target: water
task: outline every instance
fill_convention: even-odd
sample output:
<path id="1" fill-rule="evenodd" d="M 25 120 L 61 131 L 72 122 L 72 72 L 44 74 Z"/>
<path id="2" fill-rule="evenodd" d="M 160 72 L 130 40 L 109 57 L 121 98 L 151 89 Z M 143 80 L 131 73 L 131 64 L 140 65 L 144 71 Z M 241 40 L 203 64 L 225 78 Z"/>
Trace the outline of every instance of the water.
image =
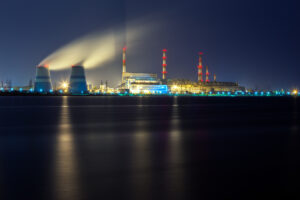
<path id="1" fill-rule="evenodd" d="M 0 97 L 0 199 L 70 199 L 74 200 L 85 199 L 244 199 L 252 198 L 279 199 L 299 199 L 300 157 L 299 122 L 300 102 L 299 98 L 220 98 L 174 97 Z"/>

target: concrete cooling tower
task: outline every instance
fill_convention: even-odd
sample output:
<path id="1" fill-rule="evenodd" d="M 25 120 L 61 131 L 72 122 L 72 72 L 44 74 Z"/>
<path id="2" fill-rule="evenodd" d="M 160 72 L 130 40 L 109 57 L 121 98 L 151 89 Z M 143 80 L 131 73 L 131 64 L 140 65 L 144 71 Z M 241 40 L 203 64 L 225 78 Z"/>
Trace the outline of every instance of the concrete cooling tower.
<path id="1" fill-rule="evenodd" d="M 53 91 L 52 90 L 52 86 L 50 78 L 50 74 L 48 66 L 37 66 L 36 73 L 36 78 L 34 87 L 34 91 L 37 92 L 45 93 Z"/>
<path id="2" fill-rule="evenodd" d="M 77 95 L 88 94 L 87 85 L 85 76 L 84 67 L 82 66 L 72 66 L 72 70 L 70 80 L 70 93 L 74 95 Z"/>

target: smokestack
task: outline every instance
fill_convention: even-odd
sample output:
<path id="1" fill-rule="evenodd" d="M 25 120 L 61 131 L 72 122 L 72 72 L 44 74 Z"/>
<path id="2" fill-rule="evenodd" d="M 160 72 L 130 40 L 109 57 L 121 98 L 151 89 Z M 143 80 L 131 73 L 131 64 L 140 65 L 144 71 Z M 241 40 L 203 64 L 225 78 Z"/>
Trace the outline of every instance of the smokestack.
<path id="1" fill-rule="evenodd" d="M 163 66 L 162 75 L 162 79 L 165 80 L 166 78 L 167 71 L 166 70 L 167 65 L 166 60 L 167 59 L 166 54 L 167 50 L 165 49 L 163 49 L 163 58 L 162 56 L 163 61 L 162 68 Z"/>
<path id="2" fill-rule="evenodd" d="M 203 79 L 202 74 L 203 76 L 202 69 L 202 57 L 203 53 L 201 52 L 199 52 L 199 57 L 198 72 L 198 82 L 201 83 L 203 82 Z"/>
<path id="3" fill-rule="evenodd" d="M 87 85 L 85 76 L 84 67 L 82 66 L 72 66 L 72 70 L 70 80 L 70 93 L 76 95 L 88 94 Z"/>
<path id="4" fill-rule="evenodd" d="M 214 82 L 216 82 L 216 74 L 214 74 Z"/>
<path id="5" fill-rule="evenodd" d="M 124 73 L 126 73 L 126 50 L 127 50 L 126 46 L 124 47 L 123 48 L 123 57 L 122 72 L 122 82 L 123 80 Z"/>
<path id="6" fill-rule="evenodd" d="M 52 86 L 50 78 L 49 66 L 47 65 L 43 65 L 41 66 L 37 66 L 36 71 L 36 78 L 34 86 L 34 91 L 37 92 L 46 93 L 51 92 L 52 88 Z"/>
<path id="7" fill-rule="evenodd" d="M 206 66 L 206 82 L 209 82 L 209 77 L 208 66 Z"/>

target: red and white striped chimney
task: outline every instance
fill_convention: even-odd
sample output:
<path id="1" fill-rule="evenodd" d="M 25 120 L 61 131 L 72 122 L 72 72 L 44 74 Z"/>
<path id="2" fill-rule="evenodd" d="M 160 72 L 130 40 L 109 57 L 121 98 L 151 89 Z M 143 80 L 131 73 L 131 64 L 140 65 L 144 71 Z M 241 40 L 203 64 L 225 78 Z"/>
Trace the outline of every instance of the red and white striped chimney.
<path id="1" fill-rule="evenodd" d="M 203 82 L 203 81 L 202 74 L 203 76 L 202 69 L 202 57 L 203 53 L 201 52 L 199 52 L 199 57 L 198 72 L 198 81 L 199 83 Z"/>
<path id="2" fill-rule="evenodd" d="M 166 70 L 167 64 L 166 60 L 167 60 L 166 54 L 167 50 L 165 49 L 163 49 L 163 58 L 162 56 L 163 61 L 162 68 L 163 66 L 162 75 L 162 79 L 165 80 L 166 78 L 167 71 Z"/>
<path id="3" fill-rule="evenodd" d="M 126 51 L 127 49 L 125 45 L 123 48 L 123 56 L 122 71 L 122 82 L 123 80 L 124 73 L 126 73 Z"/>
<path id="4" fill-rule="evenodd" d="M 206 66 L 206 82 L 209 82 L 209 75 L 208 66 Z"/>

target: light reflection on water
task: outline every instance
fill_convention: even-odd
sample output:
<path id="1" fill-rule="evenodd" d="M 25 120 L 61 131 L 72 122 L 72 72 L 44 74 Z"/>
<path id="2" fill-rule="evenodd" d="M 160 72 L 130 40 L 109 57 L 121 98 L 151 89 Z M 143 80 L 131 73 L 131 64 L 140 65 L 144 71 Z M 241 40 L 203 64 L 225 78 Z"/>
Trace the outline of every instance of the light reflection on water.
<path id="1" fill-rule="evenodd" d="M 237 190 L 246 193 L 265 194 L 275 198 L 281 191 L 285 195 L 298 193 L 296 181 L 299 174 L 299 100 L 293 102 L 288 99 L 268 99 L 265 103 L 256 99 L 221 99 L 170 97 L 159 98 L 137 97 L 50 97 L 21 97 L 13 107 L 11 98 L 0 99 L 3 105 L 11 105 L 1 107 L 0 124 L 0 199 L 10 195 L 18 197 L 13 199 L 44 199 L 35 197 L 48 197 L 52 199 L 181 199 L 221 196 L 214 199 L 230 199 Z M 272 192 L 267 190 L 262 192 L 261 188 L 272 188 Z M 34 198 L 26 198 L 25 193 Z"/>
<path id="2" fill-rule="evenodd" d="M 174 96 L 173 100 L 173 104 L 171 112 L 171 116 L 169 121 L 170 123 L 170 128 L 168 132 L 167 154 L 166 158 L 170 164 L 169 168 L 171 169 L 168 173 L 167 181 L 168 187 L 172 190 L 167 193 L 169 195 L 167 199 L 179 199 L 183 198 L 184 190 L 185 192 L 185 187 L 184 172 L 182 168 L 183 161 L 183 149 L 182 134 L 184 134 L 180 127 L 180 116 L 178 102 L 178 98 Z"/>
<path id="3" fill-rule="evenodd" d="M 59 117 L 60 118 L 59 123 L 59 127 L 56 138 L 55 156 L 55 164 L 54 171 L 55 169 L 54 180 L 54 187 L 53 187 L 56 200 L 57 199 L 70 199 L 74 200 L 79 199 L 79 190 L 80 192 L 79 183 L 78 164 L 77 160 L 75 143 L 74 138 L 74 134 L 72 130 L 72 127 L 70 119 L 70 113 L 68 103 L 68 96 L 63 96 L 61 110 Z"/>
<path id="4" fill-rule="evenodd" d="M 156 197 L 154 191 L 156 191 L 156 196 L 163 187 L 165 191 L 163 195 L 161 192 L 162 197 L 168 199 L 173 199 L 180 198 L 184 193 L 185 188 L 184 185 L 184 173 L 181 166 L 183 163 L 183 149 L 181 140 L 183 132 L 180 129 L 180 122 L 178 102 L 176 96 L 173 100 L 173 104 L 161 110 L 166 118 L 164 120 L 163 126 L 159 132 L 152 132 L 153 127 L 148 130 L 147 125 L 149 126 L 149 122 L 142 120 L 147 111 L 143 106 L 142 98 L 139 99 L 139 105 L 136 114 L 138 119 L 135 124 L 136 130 L 133 135 L 132 154 L 133 177 L 132 180 L 132 193 L 134 199 L 155 199 Z M 160 138 L 161 143 L 156 144 L 156 138 Z M 153 148 L 155 146 L 160 150 L 159 154 L 155 153 L 158 149 Z M 153 171 L 153 168 L 158 168 L 158 170 Z"/>

